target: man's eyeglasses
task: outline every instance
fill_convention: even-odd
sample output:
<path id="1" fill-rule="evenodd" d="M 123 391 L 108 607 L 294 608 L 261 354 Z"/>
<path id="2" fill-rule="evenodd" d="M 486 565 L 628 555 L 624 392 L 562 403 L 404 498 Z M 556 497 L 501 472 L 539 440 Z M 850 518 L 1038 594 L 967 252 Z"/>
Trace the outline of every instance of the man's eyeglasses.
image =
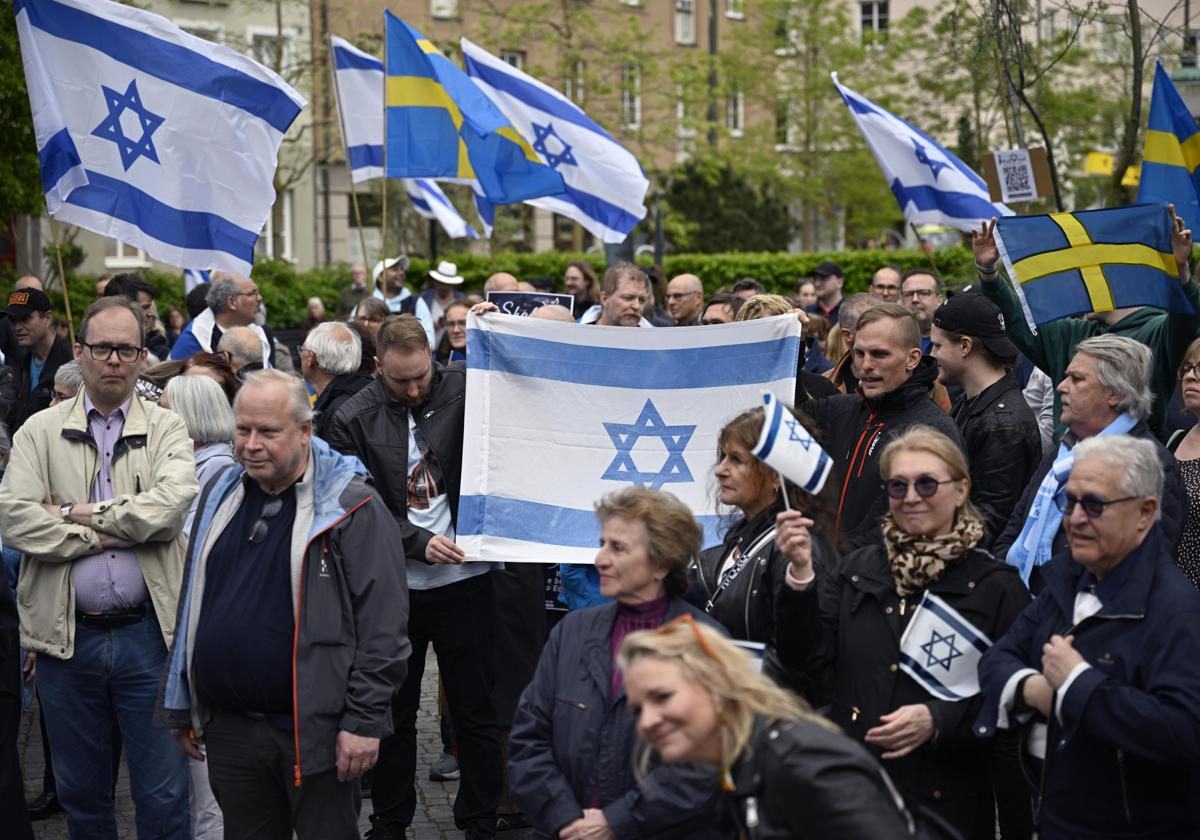
<path id="1" fill-rule="evenodd" d="M 261 292 L 257 289 L 253 289 L 255 290 L 247 291 L 237 292 L 232 295 L 236 297 L 241 296 L 252 296 L 258 298 L 262 298 Z"/>
<path id="2" fill-rule="evenodd" d="M 1064 490 L 1055 495 L 1055 503 L 1059 510 L 1066 516 L 1070 516 L 1077 505 L 1081 507 L 1088 518 L 1093 519 L 1101 517 L 1107 506 L 1134 500 L 1141 500 L 1141 496 L 1131 496 L 1110 500 L 1105 500 L 1089 495 L 1079 498 Z"/>
<path id="3" fill-rule="evenodd" d="M 914 299 L 919 298 L 923 299 L 931 297 L 935 294 L 935 290 L 931 289 L 912 289 L 914 290 L 902 291 L 900 296 L 905 299 L 913 298 Z"/>
<path id="4" fill-rule="evenodd" d="M 73 398 L 74 394 L 66 394 L 53 388 L 52 393 L 52 399 L 59 402 L 67 401 Z"/>
<path id="5" fill-rule="evenodd" d="M 253 544 L 261 543 L 267 535 L 269 529 L 268 521 L 279 514 L 283 506 L 283 500 L 277 496 L 273 496 L 264 503 L 259 519 L 253 525 L 248 537 L 248 543 Z"/>
<path id="6" fill-rule="evenodd" d="M 917 478 L 912 484 L 920 498 L 927 499 L 935 495 L 942 484 L 953 483 L 958 479 L 938 480 L 935 476 L 924 475 Z M 907 480 L 895 478 L 884 482 L 885 491 L 890 498 L 896 500 L 901 500 L 907 497 L 909 484 Z"/>
<path id="7" fill-rule="evenodd" d="M 120 362 L 131 363 L 137 360 L 141 354 L 143 348 L 139 346 L 127 345 L 116 345 L 105 343 L 90 344 L 82 341 L 81 346 L 88 348 L 92 359 L 96 361 L 108 361 L 115 351 Z"/>
<path id="8" fill-rule="evenodd" d="M 685 613 L 670 622 L 657 628 L 656 633 L 665 634 L 673 633 L 676 628 L 686 625 L 690 627 L 697 643 L 707 657 L 715 661 L 719 659 L 706 639 L 705 639 L 692 615 Z"/>

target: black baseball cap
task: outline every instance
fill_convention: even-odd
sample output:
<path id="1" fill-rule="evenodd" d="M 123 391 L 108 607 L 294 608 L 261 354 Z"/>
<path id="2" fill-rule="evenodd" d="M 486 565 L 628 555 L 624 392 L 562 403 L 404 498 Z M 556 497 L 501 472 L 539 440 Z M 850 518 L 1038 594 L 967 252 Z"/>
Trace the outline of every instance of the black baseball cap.
<path id="1" fill-rule="evenodd" d="M 1018 356 L 1018 350 L 1006 333 L 1004 316 L 998 306 L 979 292 L 971 291 L 954 295 L 941 304 L 934 313 L 931 323 L 945 331 L 978 339 L 993 353 L 1003 359 Z"/>
<path id="2" fill-rule="evenodd" d="M 14 290 L 9 296 L 5 313 L 13 318 L 22 319 L 27 317 L 34 312 L 52 312 L 52 306 L 49 298 L 42 290 L 31 288 Z"/>
<path id="3" fill-rule="evenodd" d="M 832 276 L 836 276 L 840 277 L 844 276 L 842 268 L 836 262 L 830 261 L 824 261 L 814 268 L 810 273 L 813 276 L 821 276 L 825 277 Z"/>

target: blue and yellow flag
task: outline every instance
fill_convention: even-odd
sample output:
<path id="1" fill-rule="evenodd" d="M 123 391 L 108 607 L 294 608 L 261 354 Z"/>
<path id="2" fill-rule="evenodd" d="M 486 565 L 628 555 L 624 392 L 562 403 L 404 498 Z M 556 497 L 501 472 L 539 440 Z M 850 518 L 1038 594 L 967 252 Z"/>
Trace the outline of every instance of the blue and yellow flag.
<path id="1" fill-rule="evenodd" d="M 1164 202 L 1174 204 L 1177 214 L 1193 229 L 1200 225 L 1200 128 L 1160 63 L 1156 63 L 1156 67 L 1138 196 L 1139 203 Z"/>
<path id="2" fill-rule="evenodd" d="M 1000 252 L 1032 327 L 1075 314 L 1138 306 L 1147 306 L 1194 315 L 1194 309 L 1184 295 L 1172 249 L 1170 213 L 1163 203 L 1047 215 L 999 218 L 995 233 Z"/>
<path id="3" fill-rule="evenodd" d="M 390 12 L 386 12 L 386 100 L 385 145 L 386 178 L 438 178 L 468 182 L 477 180 L 487 199 L 495 204 L 508 204 L 564 192 L 563 178 L 542 162 L 534 150 L 468 76 L 441 53 L 426 37 Z"/>

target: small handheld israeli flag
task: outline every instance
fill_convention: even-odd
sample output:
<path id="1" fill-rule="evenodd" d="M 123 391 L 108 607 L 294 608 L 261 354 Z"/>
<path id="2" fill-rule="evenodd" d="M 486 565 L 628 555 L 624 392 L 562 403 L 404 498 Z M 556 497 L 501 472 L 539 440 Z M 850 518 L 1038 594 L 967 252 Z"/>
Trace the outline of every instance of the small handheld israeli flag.
<path id="1" fill-rule="evenodd" d="M 980 692 L 977 666 L 982 656 L 993 642 L 940 598 L 926 591 L 900 642 L 900 668 L 936 698 L 949 701 L 969 699 Z"/>
<path id="2" fill-rule="evenodd" d="M 772 393 L 764 393 L 765 413 L 763 426 L 758 442 L 752 451 L 753 455 L 810 494 L 819 493 L 833 467 L 833 461 L 808 432 L 800 421 L 796 419 Z"/>

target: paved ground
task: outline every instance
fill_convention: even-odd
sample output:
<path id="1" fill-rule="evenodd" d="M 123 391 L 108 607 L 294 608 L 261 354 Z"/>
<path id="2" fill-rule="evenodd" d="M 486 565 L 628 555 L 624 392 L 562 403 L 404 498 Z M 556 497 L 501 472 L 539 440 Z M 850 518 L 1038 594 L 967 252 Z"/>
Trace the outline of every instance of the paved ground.
<path id="1" fill-rule="evenodd" d="M 418 719 L 418 803 L 416 816 L 408 836 L 414 840 L 439 840 L 462 837 L 463 833 L 455 829 L 452 811 L 453 800 L 458 786 L 457 782 L 438 783 L 427 780 L 428 766 L 440 756 L 441 748 L 437 718 L 437 664 L 431 650 L 425 669 L 422 696 L 422 706 Z M 23 718 L 19 741 L 28 796 L 30 800 L 40 793 L 43 765 L 40 733 L 35 711 L 30 709 Z M 127 769 L 122 765 L 117 788 L 118 829 L 121 840 L 136 840 L 133 803 L 130 796 Z M 59 816 L 33 824 L 37 840 L 67 840 L 66 817 Z M 364 832 L 369 826 L 370 803 L 368 799 L 364 804 L 359 826 Z M 526 832 L 511 832 L 501 835 L 502 840 L 525 840 Z"/>

